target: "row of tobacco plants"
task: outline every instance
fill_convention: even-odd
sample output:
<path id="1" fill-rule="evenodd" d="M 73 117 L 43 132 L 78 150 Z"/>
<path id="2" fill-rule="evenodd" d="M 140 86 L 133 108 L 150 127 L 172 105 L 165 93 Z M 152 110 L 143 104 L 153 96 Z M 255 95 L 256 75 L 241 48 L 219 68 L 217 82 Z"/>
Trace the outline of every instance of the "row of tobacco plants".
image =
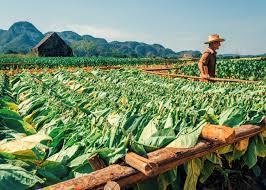
<path id="1" fill-rule="evenodd" d="M 249 59 L 244 60 L 238 59 L 233 60 L 229 60 L 223 59 L 225 60 L 219 60 L 217 64 L 216 75 L 216 77 L 221 78 L 231 78 L 249 80 L 262 80 L 266 81 L 266 60 L 247 60 Z M 184 74 L 192 76 L 198 76 L 200 75 L 197 62 L 191 65 L 181 66 L 181 68 L 179 63 L 176 67 L 179 67 L 178 74 Z"/>
<path id="2" fill-rule="evenodd" d="M 124 66 L 143 65 L 166 64 L 171 64 L 182 63 L 183 61 L 176 59 L 153 58 L 124 58 L 102 57 L 0 57 L 0 70 L 19 69 L 45 68 L 71 67 L 86 67 L 91 66 L 89 67 L 102 66 Z"/>
<path id="3" fill-rule="evenodd" d="M 0 75 L 0 129 L 0 189 L 22 189 L 43 187 L 86 174 L 94 171 L 87 160 L 97 153 L 107 165 L 119 162 L 129 150 L 140 155 L 144 155 L 151 151 L 164 147 L 189 148 L 195 146 L 199 139 L 202 127 L 207 123 L 236 127 L 246 124 L 260 125 L 266 114 L 265 99 L 266 84 L 262 82 L 251 84 L 217 83 L 210 83 L 194 82 L 181 79 L 166 79 L 146 74 L 136 70 L 123 70 L 97 71 L 87 72 L 80 70 L 73 72 L 62 70 L 52 73 L 42 73 L 34 75 L 26 72 L 12 77 Z M 224 164 L 231 166 L 237 161 L 241 167 L 250 169 L 258 175 L 263 170 L 257 160 L 266 156 L 265 138 L 262 134 L 250 139 L 248 147 L 244 150 L 238 151 L 233 144 L 214 153 L 210 153 L 202 158 L 195 159 L 175 169 L 150 180 L 134 186 L 135 189 L 149 189 L 153 188 L 164 189 L 168 187 L 176 188 L 193 189 L 206 181 L 214 173 L 220 173 L 230 175 Z M 184 183 L 180 180 L 182 171 L 186 173 L 186 179 Z"/>

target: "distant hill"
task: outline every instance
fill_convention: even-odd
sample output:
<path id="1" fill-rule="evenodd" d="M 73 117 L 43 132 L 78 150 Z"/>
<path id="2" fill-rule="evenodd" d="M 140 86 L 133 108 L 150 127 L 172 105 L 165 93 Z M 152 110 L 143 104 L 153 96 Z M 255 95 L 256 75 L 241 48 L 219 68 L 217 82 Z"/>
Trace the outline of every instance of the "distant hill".
<path id="1" fill-rule="evenodd" d="M 181 53 L 177 53 L 170 49 L 166 48 L 159 44 L 155 44 L 151 45 L 144 43 L 133 41 L 118 42 L 118 41 L 107 42 L 104 38 L 96 38 L 92 36 L 88 35 L 84 35 L 82 36 L 74 32 L 70 31 L 65 31 L 63 32 L 57 32 L 62 39 L 64 39 L 66 43 L 70 45 L 73 50 L 74 54 L 80 56 L 89 56 L 93 55 L 100 56 L 105 56 L 128 57 L 178 57 L 184 55 Z M 195 55 L 201 52 L 194 51 L 196 52 L 189 52 Z"/>
<path id="2" fill-rule="evenodd" d="M 7 31 L 5 30 L 0 29 L 0 35 L 5 32 Z"/>
<path id="3" fill-rule="evenodd" d="M 14 24 L 7 31 L 1 30 L 0 33 L 0 52 L 3 53 L 17 52 L 21 53 L 25 53 L 29 52 L 31 48 L 37 44 L 44 36 L 35 26 L 28 22 L 18 22 Z"/>
<path id="4" fill-rule="evenodd" d="M 140 42 L 132 41 L 119 42 L 117 41 L 108 42 L 102 38 L 96 38 L 92 36 L 88 35 L 80 35 L 72 31 L 64 31 L 62 32 L 57 32 L 62 39 L 71 47 L 73 51 L 76 56 L 103 56 L 126 57 L 164 57 L 168 58 L 177 57 L 189 56 L 194 57 L 198 57 L 202 54 L 198 51 L 194 51 L 190 50 L 188 51 L 176 52 L 159 44 L 148 44 Z M 43 34 L 32 24 L 28 22 L 17 22 L 12 25 L 8 30 L 0 30 L 0 53 L 27 53 L 48 33 Z"/>
<path id="5" fill-rule="evenodd" d="M 240 58 L 255 57 L 266 57 L 266 53 L 264 54 L 251 55 L 247 55 L 233 54 L 221 54 L 217 56 L 220 58 Z"/>
<path id="6" fill-rule="evenodd" d="M 266 57 L 266 53 L 262 54 L 259 55 L 257 56 Z"/>

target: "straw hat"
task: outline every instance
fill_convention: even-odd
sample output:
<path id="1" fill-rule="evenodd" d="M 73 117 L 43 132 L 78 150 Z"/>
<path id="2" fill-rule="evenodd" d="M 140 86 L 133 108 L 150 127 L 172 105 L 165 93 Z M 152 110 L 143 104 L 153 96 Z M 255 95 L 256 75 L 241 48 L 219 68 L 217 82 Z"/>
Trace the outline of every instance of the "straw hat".
<path id="1" fill-rule="evenodd" d="M 220 37 L 218 34 L 215 34 L 208 36 L 208 41 L 203 44 L 207 44 L 218 41 L 220 42 L 224 42 L 226 40 L 221 38 Z"/>

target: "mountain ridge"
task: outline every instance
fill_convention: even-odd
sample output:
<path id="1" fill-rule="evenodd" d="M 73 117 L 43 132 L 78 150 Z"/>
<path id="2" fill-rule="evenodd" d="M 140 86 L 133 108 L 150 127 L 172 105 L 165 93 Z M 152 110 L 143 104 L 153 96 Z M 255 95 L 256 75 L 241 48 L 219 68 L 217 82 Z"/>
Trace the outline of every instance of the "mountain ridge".
<path id="1" fill-rule="evenodd" d="M 175 52 L 169 48 L 165 48 L 162 44 L 147 44 L 143 42 L 131 41 L 126 41 L 122 42 L 118 41 L 113 41 L 109 42 L 103 38 L 97 38 L 90 35 L 80 35 L 72 31 L 62 31 L 57 33 L 73 50 L 74 54 L 77 56 L 103 56 L 126 57 L 166 57 L 164 58 L 182 57 L 186 54 L 185 56 L 198 57 L 202 54 L 198 51 L 186 50 L 188 51 Z M 32 48 L 50 32 L 44 34 L 37 29 L 32 23 L 25 21 L 21 21 L 15 23 L 7 30 L 0 29 L 0 53 L 21 53 L 25 54 L 30 52 Z"/>

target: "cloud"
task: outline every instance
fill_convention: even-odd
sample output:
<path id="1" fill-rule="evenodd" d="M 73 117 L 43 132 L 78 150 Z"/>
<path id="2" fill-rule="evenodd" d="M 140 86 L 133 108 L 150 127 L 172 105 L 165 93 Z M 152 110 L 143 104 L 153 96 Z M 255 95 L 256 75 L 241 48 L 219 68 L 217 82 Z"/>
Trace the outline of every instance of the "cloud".
<path id="1" fill-rule="evenodd" d="M 65 26 L 54 25 L 50 26 L 49 29 L 51 31 L 66 31 L 68 30 L 73 31 L 81 35 L 91 35 L 95 37 L 105 38 L 106 39 L 110 41 L 115 40 L 125 41 L 126 40 L 143 40 L 145 39 L 145 35 L 143 34 L 135 34 L 120 30 L 121 29 L 116 28 L 106 27 L 102 27 L 90 25 L 82 25 L 76 24 L 73 24 L 69 25 L 63 25 Z"/>

